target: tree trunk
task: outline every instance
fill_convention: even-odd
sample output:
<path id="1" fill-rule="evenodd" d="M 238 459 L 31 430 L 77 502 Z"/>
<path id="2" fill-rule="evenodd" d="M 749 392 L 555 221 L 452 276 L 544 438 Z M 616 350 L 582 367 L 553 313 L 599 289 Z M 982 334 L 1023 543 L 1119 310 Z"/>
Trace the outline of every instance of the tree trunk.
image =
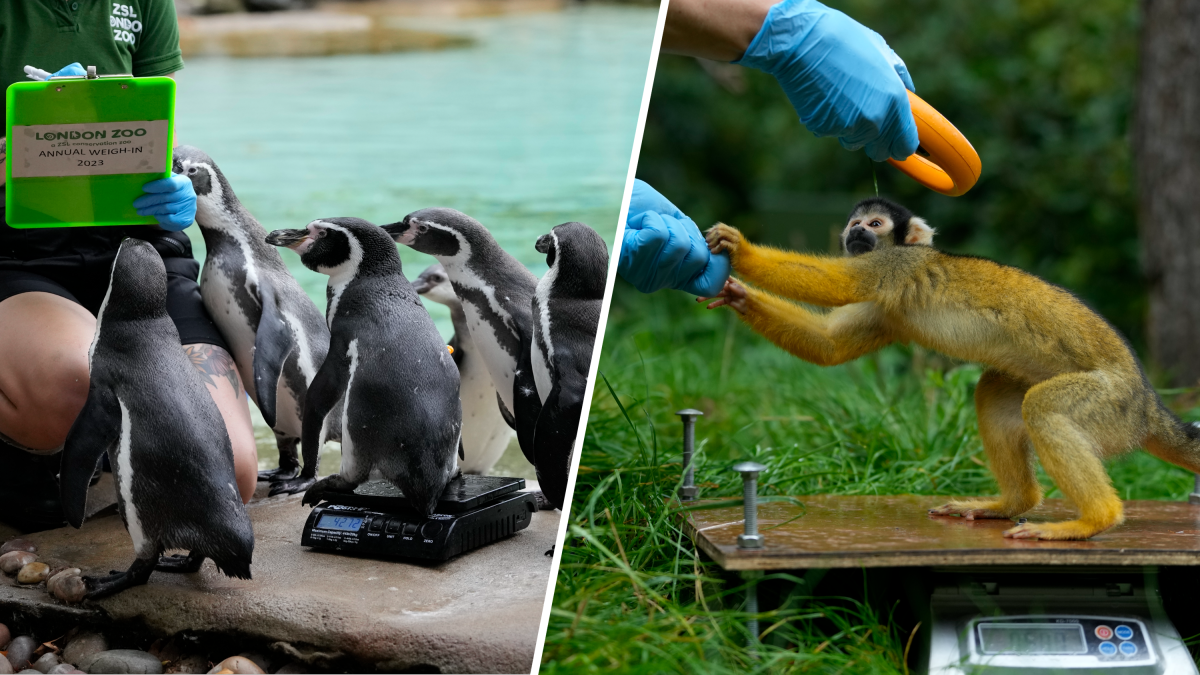
<path id="1" fill-rule="evenodd" d="M 1148 334 L 1152 360 L 1168 374 L 1175 386 L 1194 386 L 1200 379 L 1200 0 L 1142 0 L 1143 17 L 1134 140 L 1139 196 L 1139 214 L 1150 293 Z"/>

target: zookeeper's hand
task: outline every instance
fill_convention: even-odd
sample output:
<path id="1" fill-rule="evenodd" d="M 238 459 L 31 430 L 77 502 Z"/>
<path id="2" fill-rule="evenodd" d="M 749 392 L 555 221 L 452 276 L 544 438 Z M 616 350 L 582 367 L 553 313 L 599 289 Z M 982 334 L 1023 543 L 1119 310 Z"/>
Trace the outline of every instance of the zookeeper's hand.
<path id="1" fill-rule="evenodd" d="M 702 296 L 715 296 L 720 292 L 730 272 L 729 255 L 712 255 L 697 225 L 669 201 L 643 181 L 635 180 L 619 259 L 618 272 L 644 294 L 670 288 Z"/>
<path id="2" fill-rule="evenodd" d="M 879 34 L 837 11 L 812 0 L 785 0 L 770 9 L 761 29 L 737 63 L 769 73 L 778 80 L 804 125 L 817 136 L 836 136 L 844 148 L 851 150 L 865 149 L 868 156 L 875 161 L 883 161 L 890 157 L 901 161 L 913 154 L 918 147 L 918 134 L 906 91 L 915 89 L 906 66 Z"/>
<path id="3" fill-rule="evenodd" d="M 77 76 L 79 77 L 86 76 L 86 71 L 79 62 L 74 62 L 53 73 L 49 73 L 33 66 L 25 66 L 24 71 L 28 78 L 36 80 L 47 80 L 52 77 Z"/>
<path id="4" fill-rule="evenodd" d="M 140 216 L 154 216 L 162 228 L 169 231 L 182 231 L 194 222 L 196 211 L 196 196 L 191 182 L 187 177 L 176 174 L 168 178 L 159 179 L 146 183 L 142 189 L 147 193 L 134 200 L 133 205 Z"/>

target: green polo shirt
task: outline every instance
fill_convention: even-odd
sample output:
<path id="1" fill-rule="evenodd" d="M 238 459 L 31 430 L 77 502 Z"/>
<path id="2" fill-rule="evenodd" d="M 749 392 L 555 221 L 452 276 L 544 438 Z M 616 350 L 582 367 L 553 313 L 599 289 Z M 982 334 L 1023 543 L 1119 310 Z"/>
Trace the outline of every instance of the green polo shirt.
<path id="1" fill-rule="evenodd" d="M 183 68 L 174 0 L 0 0 L 0 87 L 6 90 L 12 83 L 27 80 L 23 66 L 31 65 L 52 73 L 73 62 L 96 66 L 98 74 L 131 74 L 135 76 L 154 76 L 171 74 Z"/>

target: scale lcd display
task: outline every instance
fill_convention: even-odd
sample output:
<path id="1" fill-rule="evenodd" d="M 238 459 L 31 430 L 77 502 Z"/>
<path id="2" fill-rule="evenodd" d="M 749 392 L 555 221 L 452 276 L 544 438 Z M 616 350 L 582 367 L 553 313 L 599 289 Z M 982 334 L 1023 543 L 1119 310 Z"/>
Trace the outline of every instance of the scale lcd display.
<path id="1" fill-rule="evenodd" d="M 327 513 L 322 516 L 317 523 L 317 527 L 323 529 L 330 529 L 348 531 L 358 531 L 364 519 L 360 517 L 342 516 Z"/>
<path id="2" fill-rule="evenodd" d="M 985 654 L 1054 655 L 1085 654 L 1087 650 L 1083 627 L 1078 624 L 1018 623 L 989 623 L 978 623 L 981 652 Z"/>

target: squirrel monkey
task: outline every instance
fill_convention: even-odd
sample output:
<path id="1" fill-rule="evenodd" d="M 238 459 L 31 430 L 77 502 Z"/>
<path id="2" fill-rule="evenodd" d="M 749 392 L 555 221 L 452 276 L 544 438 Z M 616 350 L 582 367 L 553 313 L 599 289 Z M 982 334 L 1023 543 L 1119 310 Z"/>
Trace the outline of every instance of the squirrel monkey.
<path id="1" fill-rule="evenodd" d="M 1039 505 L 1043 495 L 1034 471 L 1034 455 L 1080 513 L 1076 521 L 1022 524 L 1005 531 L 1006 538 L 1085 539 L 1123 522 L 1123 507 L 1101 461 L 1136 446 L 1190 471 L 1200 471 L 1200 429 L 1184 422 L 1167 409 L 1148 381 L 1132 349 L 1111 325 L 1069 292 L 1021 270 L 984 259 L 947 254 L 932 248 L 933 229 L 906 209 L 885 199 L 871 198 L 857 204 L 840 238 L 846 257 L 810 255 L 750 244 L 736 228 L 719 223 L 705 234 L 712 253 L 728 251 L 737 280 L 731 278 L 710 308 L 729 305 L 756 331 L 799 358 L 821 365 L 841 364 L 895 342 L 914 342 L 950 356 L 987 365 L 974 394 L 982 443 L 1001 493 L 999 497 L 949 502 L 929 513 L 977 518 L 1013 518 Z M 826 315 L 810 311 L 788 300 L 835 308 Z"/>

